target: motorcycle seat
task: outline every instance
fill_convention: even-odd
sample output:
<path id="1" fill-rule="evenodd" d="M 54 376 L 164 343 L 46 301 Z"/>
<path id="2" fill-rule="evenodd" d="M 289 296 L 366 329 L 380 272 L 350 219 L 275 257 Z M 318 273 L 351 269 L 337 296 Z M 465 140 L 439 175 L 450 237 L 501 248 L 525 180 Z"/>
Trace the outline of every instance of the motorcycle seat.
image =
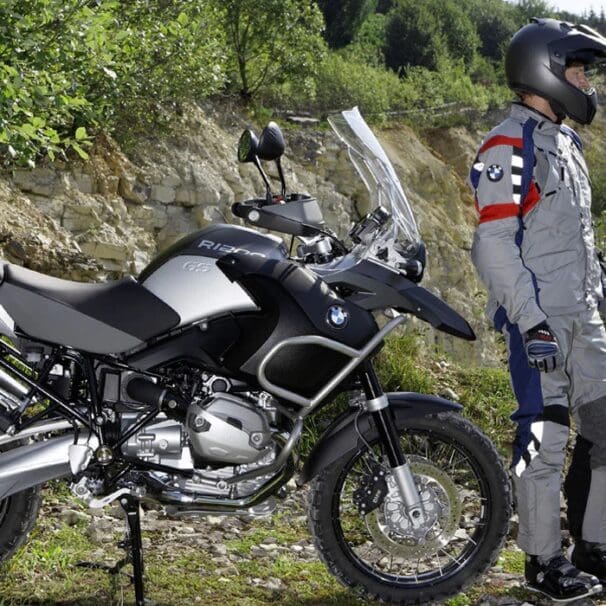
<path id="1" fill-rule="evenodd" d="M 173 309 L 131 277 L 103 283 L 83 283 L 55 278 L 14 265 L 6 263 L 1 268 L 0 303 L 12 318 L 19 329 L 34 339 L 62 345 L 97 354 L 116 354 L 132 349 L 149 339 L 165 332 L 179 324 L 180 317 Z"/>

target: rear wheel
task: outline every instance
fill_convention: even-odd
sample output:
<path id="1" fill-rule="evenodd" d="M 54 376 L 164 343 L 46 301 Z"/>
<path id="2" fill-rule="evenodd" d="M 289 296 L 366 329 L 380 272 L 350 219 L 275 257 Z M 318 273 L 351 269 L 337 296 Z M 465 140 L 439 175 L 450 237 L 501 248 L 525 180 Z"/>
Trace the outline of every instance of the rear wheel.
<path id="1" fill-rule="evenodd" d="M 401 604 L 424 603 L 444 599 L 460 592 L 495 562 L 506 536 L 511 504 L 509 481 L 501 460 L 492 443 L 470 422 L 453 413 L 398 420 L 397 426 L 401 447 L 412 469 L 423 503 L 426 520 L 420 525 L 407 516 L 387 462 L 383 460 L 376 435 L 365 436 L 367 443 L 355 452 L 349 453 L 321 472 L 313 481 L 310 498 L 310 526 L 318 551 L 331 572 L 342 582 L 364 596 Z M 365 494 L 380 495 L 378 506 L 369 504 Z"/>
<path id="2" fill-rule="evenodd" d="M 17 493 L 0 501 L 0 562 L 10 559 L 14 554 L 26 541 L 36 522 L 41 502 L 41 489 L 38 485 Z M 18 443 L 0 447 L 3 451 L 19 446 Z"/>

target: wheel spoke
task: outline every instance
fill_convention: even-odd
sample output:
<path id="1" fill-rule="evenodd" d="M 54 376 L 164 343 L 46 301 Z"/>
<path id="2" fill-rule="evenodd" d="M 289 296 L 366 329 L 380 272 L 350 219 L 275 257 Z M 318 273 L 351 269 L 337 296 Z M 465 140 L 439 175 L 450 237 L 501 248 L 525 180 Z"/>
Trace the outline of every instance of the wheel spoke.
<path id="1" fill-rule="evenodd" d="M 473 462 L 467 453 L 445 435 L 439 435 L 431 431 L 403 433 L 400 442 L 416 477 L 422 478 L 422 498 L 430 499 L 435 518 L 425 534 L 416 535 L 396 497 L 388 495 L 376 511 L 363 517 L 354 502 L 353 494 L 376 468 L 377 446 L 362 449 L 351 463 L 343 478 L 339 500 L 338 519 L 345 544 L 351 549 L 355 559 L 364 567 L 383 578 L 387 577 L 397 586 L 415 585 L 432 578 L 441 578 L 465 566 L 487 529 L 488 497 Z"/>

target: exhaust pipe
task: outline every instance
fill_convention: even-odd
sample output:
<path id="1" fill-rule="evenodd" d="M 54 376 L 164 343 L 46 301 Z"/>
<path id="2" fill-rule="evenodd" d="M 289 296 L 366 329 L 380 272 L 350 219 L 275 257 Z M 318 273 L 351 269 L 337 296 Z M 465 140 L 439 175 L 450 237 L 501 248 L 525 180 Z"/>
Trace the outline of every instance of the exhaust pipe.
<path id="1" fill-rule="evenodd" d="M 4 452 L 0 454 L 0 500 L 26 489 L 51 480 L 57 479 L 71 475 L 69 452 L 70 446 L 74 445 L 74 434 L 70 434 L 49 439 L 46 441 L 29 444 Z M 97 440 L 93 436 L 89 441 L 88 437 L 78 442 L 81 446 L 89 445 L 94 449 L 97 445 Z"/>
<path id="2" fill-rule="evenodd" d="M 0 389 L 7 391 L 11 395 L 19 399 L 22 398 L 30 392 L 30 388 L 23 383 L 14 378 L 1 368 L 0 369 Z"/>

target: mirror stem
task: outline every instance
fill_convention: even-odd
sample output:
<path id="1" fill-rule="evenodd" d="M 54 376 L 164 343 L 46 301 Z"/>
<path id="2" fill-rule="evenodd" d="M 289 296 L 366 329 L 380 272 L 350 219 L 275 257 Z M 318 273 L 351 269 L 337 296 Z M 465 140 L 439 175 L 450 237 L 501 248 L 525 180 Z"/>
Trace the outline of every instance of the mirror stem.
<path id="1" fill-rule="evenodd" d="M 280 157 L 275 160 L 277 167 L 279 176 L 281 183 L 281 194 L 284 199 L 285 202 L 286 200 L 286 187 L 285 180 L 281 164 Z"/>
<path id="2" fill-rule="evenodd" d="M 266 187 L 267 199 L 268 203 L 272 202 L 271 186 L 267 176 L 263 170 L 261 166 L 260 162 L 256 154 L 254 158 L 254 163 L 261 175 Z"/>

